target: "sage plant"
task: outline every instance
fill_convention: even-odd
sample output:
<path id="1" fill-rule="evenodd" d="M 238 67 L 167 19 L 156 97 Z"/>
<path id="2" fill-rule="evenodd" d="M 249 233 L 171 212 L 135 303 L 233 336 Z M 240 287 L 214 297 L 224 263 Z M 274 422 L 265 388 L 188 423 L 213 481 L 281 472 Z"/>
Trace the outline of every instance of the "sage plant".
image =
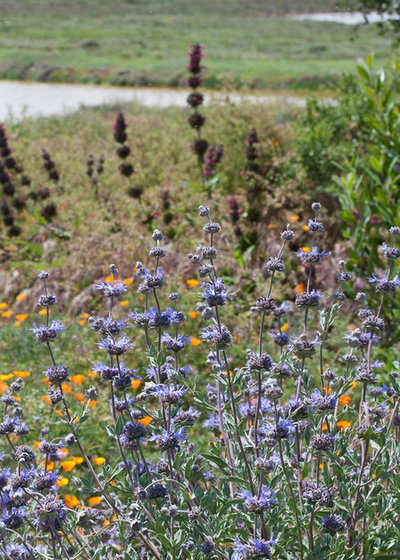
<path id="1" fill-rule="evenodd" d="M 391 242 L 381 245 L 388 270 L 374 274 L 364 282 L 380 295 L 377 310 L 367 308 L 365 292 L 358 293 L 351 304 L 346 300 L 352 280 L 343 260 L 338 263 L 334 290 L 317 290 L 318 267 L 330 254 L 322 245 L 324 229 L 321 204 L 314 202 L 308 226 L 310 245 L 296 254 L 308 278 L 305 286 L 292 303 L 279 298 L 279 281 L 285 273 L 285 252 L 295 235 L 289 225 L 281 233 L 279 250 L 265 260 L 266 285 L 251 307 L 247 320 L 249 335 L 244 345 L 230 324 L 227 309 L 238 296 L 218 270 L 218 242 L 221 230 L 207 206 L 199 206 L 205 238 L 188 257 L 201 279 L 197 305 L 203 323 L 200 334 L 203 343 L 189 348 L 184 299 L 176 290 L 169 291 L 163 265 L 169 257 L 161 231 L 154 230 L 147 264 L 136 262 L 138 296 L 142 306 L 122 316 L 118 300 L 129 288 L 119 277 L 117 265 L 110 265 L 110 275 L 96 285 L 106 304 L 106 313 L 91 316 L 87 324 L 98 336 L 97 348 L 102 357 L 91 367 L 100 383 L 86 388 L 81 413 L 73 413 L 68 390 L 74 365 L 60 362 L 57 356 L 58 339 L 65 329 L 63 321 L 49 317 L 56 304 L 47 271 L 38 275 L 44 291 L 37 302 L 44 311 L 42 324 L 34 324 L 32 334 L 45 351 L 43 361 L 49 401 L 58 421 L 30 417 L 30 409 L 23 406 L 23 382 L 17 379 L 0 398 L 3 406 L 0 433 L 3 438 L 0 479 L 0 559 L 134 559 L 313 560 L 330 557 L 339 560 L 395 558 L 399 549 L 398 522 L 400 387 L 398 380 L 399 362 L 377 361 L 386 326 L 381 316 L 383 307 L 396 295 L 400 282 L 394 268 L 400 257 L 398 226 L 390 229 Z M 83 427 L 86 422 L 96 422 L 97 430 L 104 429 L 114 452 L 104 465 L 93 463 Z M 80 455 L 85 474 L 69 480 L 82 500 L 77 510 L 62 490 L 60 467 L 68 453 Z M 359 311 L 352 316 L 360 323 L 344 334 L 339 346 L 333 337 L 343 303 Z M 102 398 L 110 409 L 106 421 L 100 422 L 91 403 Z M 40 425 L 41 440 L 35 447 L 29 425 Z M 190 358 L 200 352 L 204 365 Z M 197 440 L 208 434 L 208 446 Z"/>

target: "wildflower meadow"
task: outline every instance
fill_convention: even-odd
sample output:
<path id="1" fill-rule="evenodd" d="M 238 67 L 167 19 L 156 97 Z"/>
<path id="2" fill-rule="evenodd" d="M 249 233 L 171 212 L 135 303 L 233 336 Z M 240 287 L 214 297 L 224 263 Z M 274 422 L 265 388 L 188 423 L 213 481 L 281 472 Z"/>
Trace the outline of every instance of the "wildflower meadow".
<path id="1" fill-rule="evenodd" d="M 192 43 L 185 68 L 189 90 L 186 110 L 139 114 L 128 106 L 98 111 L 96 124 L 82 116 L 47 121 L 39 133 L 35 124 L 0 125 L 0 144 L 2 299 L 0 303 L 1 392 L 0 557 L 5 560 L 208 560 L 395 560 L 400 555 L 400 417 L 399 302 L 400 224 L 398 191 L 399 66 L 390 65 L 385 76 L 370 57 L 357 65 L 358 76 L 345 76 L 335 104 L 310 100 L 304 109 L 277 108 L 278 117 L 265 114 L 264 107 L 206 106 L 204 44 Z"/>

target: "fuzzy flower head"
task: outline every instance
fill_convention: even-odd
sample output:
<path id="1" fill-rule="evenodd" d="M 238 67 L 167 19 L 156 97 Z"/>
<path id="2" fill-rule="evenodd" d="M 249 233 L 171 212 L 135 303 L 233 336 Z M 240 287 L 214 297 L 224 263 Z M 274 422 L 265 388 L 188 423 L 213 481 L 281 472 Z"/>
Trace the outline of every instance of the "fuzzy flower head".
<path id="1" fill-rule="evenodd" d="M 112 282 L 108 281 L 107 282 L 101 281 L 96 285 L 96 289 L 103 292 L 104 297 L 119 297 L 123 293 L 127 291 L 123 281 L 117 280 L 113 280 Z"/>
<path id="2" fill-rule="evenodd" d="M 256 539 L 250 540 L 245 544 L 237 540 L 235 543 L 234 552 L 231 560 L 255 560 L 264 558 L 268 560 L 271 558 L 271 546 L 276 544 L 272 537 L 268 541 L 260 539 Z"/>
<path id="3" fill-rule="evenodd" d="M 178 448 L 180 447 L 180 441 L 186 441 L 186 436 L 183 428 L 179 428 L 175 430 L 172 425 L 168 430 L 164 430 L 159 434 L 153 434 L 150 440 L 155 442 L 160 449 L 164 450 Z"/>
<path id="4" fill-rule="evenodd" d="M 307 265 L 314 264 L 319 264 L 323 258 L 328 256 L 331 254 L 323 250 L 318 252 L 318 248 L 314 246 L 310 251 L 304 251 L 302 248 L 297 251 L 296 255 L 300 260 L 303 264 Z"/>
<path id="5" fill-rule="evenodd" d="M 267 487 L 268 486 L 263 485 L 262 490 L 259 497 L 255 496 L 249 491 L 241 490 L 239 497 L 243 502 L 244 507 L 250 512 L 260 514 L 269 509 L 271 505 L 277 504 L 277 502 L 274 498 L 274 492 Z"/>
<path id="6" fill-rule="evenodd" d="M 226 299 L 232 300 L 232 296 L 229 294 L 230 288 L 225 286 L 224 282 L 221 278 L 217 278 L 214 282 L 204 282 L 201 287 L 201 291 L 200 295 L 202 299 L 204 299 L 209 307 L 213 307 L 222 306 L 226 304 Z"/>
<path id="7" fill-rule="evenodd" d="M 103 349 L 107 351 L 109 355 L 119 356 L 125 353 L 128 349 L 132 347 L 131 339 L 125 335 L 124 335 L 116 340 L 113 337 L 109 336 L 105 339 L 101 339 L 98 345 L 100 349 Z"/>
<path id="8" fill-rule="evenodd" d="M 398 275 L 394 276 L 392 280 L 389 280 L 387 275 L 385 273 L 381 278 L 377 278 L 373 273 L 372 276 L 368 278 L 368 282 L 376 284 L 375 285 L 376 292 L 391 293 L 395 293 L 396 289 L 400 286 L 400 281 Z"/>
<path id="9" fill-rule="evenodd" d="M 30 329 L 35 336 L 37 342 L 50 342 L 55 340 L 58 332 L 62 332 L 66 327 L 58 320 L 53 320 L 50 326 L 42 325 L 37 326 L 36 323 L 33 323 L 33 327 Z"/>
<path id="10" fill-rule="evenodd" d="M 333 394 L 325 395 L 321 394 L 320 390 L 316 388 L 312 396 L 312 402 L 313 406 L 319 410 L 334 410 L 338 401 L 338 396 Z"/>
<path id="11" fill-rule="evenodd" d="M 172 385 L 156 385 L 152 388 L 151 393 L 158 398 L 160 402 L 171 404 L 176 404 L 179 402 L 186 391 L 184 388 L 178 385 L 170 384 Z"/>

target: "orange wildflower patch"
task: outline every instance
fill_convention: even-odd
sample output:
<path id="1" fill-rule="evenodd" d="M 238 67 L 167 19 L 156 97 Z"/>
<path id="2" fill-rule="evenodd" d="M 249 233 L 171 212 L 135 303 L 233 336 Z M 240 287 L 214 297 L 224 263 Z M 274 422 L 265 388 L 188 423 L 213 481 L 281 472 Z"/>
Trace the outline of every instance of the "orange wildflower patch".
<path id="1" fill-rule="evenodd" d="M 61 386 L 63 391 L 68 394 L 71 393 L 71 388 L 68 384 L 64 382 Z"/>
<path id="2" fill-rule="evenodd" d="M 97 375 L 98 374 L 91 371 L 89 371 L 87 375 L 91 378 L 95 378 Z"/>
<path id="3" fill-rule="evenodd" d="M 138 389 L 141 384 L 141 379 L 134 379 L 131 384 L 133 390 L 134 390 Z"/>
<path id="4" fill-rule="evenodd" d="M 93 506 L 95 506 L 99 504 L 101 500 L 101 496 L 94 496 L 88 499 L 89 503 Z"/>
<path id="5" fill-rule="evenodd" d="M 83 457 L 77 456 L 73 456 L 75 457 L 71 457 L 71 460 L 75 462 L 75 464 L 77 464 L 78 465 L 83 463 L 84 461 Z"/>
<path id="6" fill-rule="evenodd" d="M 80 502 L 79 503 L 79 499 L 76 496 L 68 494 L 66 494 L 65 499 L 65 503 L 67 507 L 74 508 L 78 506 Z"/>
<path id="7" fill-rule="evenodd" d="M 283 332 L 287 330 L 288 328 L 288 323 L 284 323 L 281 328 L 282 333 Z"/>
<path id="8" fill-rule="evenodd" d="M 195 337 L 193 337 L 190 339 L 190 343 L 194 346 L 198 346 L 202 341 L 199 339 Z"/>
<path id="9" fill-rule="evenodd" d="M 186 281 L 186 284 L 191 288 L 192 288 L 196 287 L 199 283 L 200 282 L 196 279 L 190 279 Z"/>
<path id="10" fill-rule="evenodd" d="M 94 460 L 95 465 L 100 466 L 105 463 L 105 458 L 103 457 L 96 457 Z"/>
<path id="11" fill-rule="evenodd" d="M 120 304 L 121 307 L 125 307 L 129 305 L 129 301 L 127 300 L 123 300 L 125 301 L 121 301 Z"/>
<path id="12" fill-rule="evenodd" d="M 189 313 L 188 311 L 188 315 L 192 318 L 194 319 L 197 318 L 200 314 L 200 312 L 198 311 L 190 311 Z"/>
<path id="13" fill-rule="evenodd" d="M 50 399 L 47 395 L 43 395 L 45 396 L 42 396 L 42 400 L 48 404 L 51 405 L 51 403 Z"/>
<path id="14" fill-rule="evenodd" d="M 8 381 L 9 380 L 13 377 L 13 373 L 10 374 L 0 375 L 0 382 Z"/>
<path id="15" fill-rule="evenodd" d="M 337 427 L 341 430 L 345 430 L 351 427 L 351 423 L 347 421 L 343 420 L 337 422 Z"/>
<path id="16" fill-rule="evenodd" d="M 288 220 L 293 223 L 294 222 L 298 221 L 299 220 L 299 216 L 297 215 L 291 215 L 293 216 L 289 216 Z"/>
<path id="17" fill-rule="evenodd" d="M 339 403 L 341 406 L 345 406 L 349 404 L 351 400 L 351 397 L 347 395 L 341 395 L 339 399 Z"/>
<path id="18" fill-rule="evenodd" d="M 45 309 L 40 310 L 38 311 L 39 315 L 45 315 L 47 314 L 47 310 Z M 49 309 L 48 312 L 51 313 L 51 309 Z"/>
<path id="19" fill-rule="evenodd" d="M 75 461 L 71 458 L 70 460 L 66 460 L 61 462 L 60 464 L 64 471 L 65 470 L 66 472 L 70 472 L 75 468 L 76 464 Z"/>
<path id="20" fill-rule="evenodd" d="M 6 309 L 7 307 L 7 303 L 5 302 L 1 302 L 0 305 L 0 309 Z"/>
<path id="21" fill-rule="evenodd" d="M 145 426 L 151 423 L 152 422 L 152 418 L 149 416 L 147 415 L 141 419 L 138 420 L 138 422 Z"/>
<path id="22" fill-rule="evenodd" d="M 133 283 L 133 278 L 128 278 L 123 281 L 124 283 L 124 285 L 129 286 Z"/>
<path id="23" fill-rule="evenodd" d="M 19 294 L 16 298 L 17 300 L 22 301 L 26 298 L 26 294 Z"/>
<path id="24" fill-rule="evenodd" d="M 12 314 L 12 312 L 10 311 L 6 311 L 4 312 L 0 315 L 4 318 L 9 318 Z"/>
<path id="25" fill-rule="evenodd" d="M 76 375 L 71 377 L 71 382 L 75 385 L 80 385 L 83 383 L 84 379 L 84 375 L 82 374 L 78 374 Z"/>
<path id="26" fill-rule="evenodd" d="M 22 322 L 26 320 L 28 316 L 28 314 L 16 314 L 15 317 L 19 322 Z"/>
<path id="27" fill-rule="evenodd" d="M 56 483 L 59 488 L 60 488 L 67 485 L 69 481 L 65 476 L 61 476 L 57 481 Z"/>
<path id="28" fill-rule="evenodd" d="M 302 293 L 306 290 L 305 289 L 304 283 L 299 283 L 296 287 L 295 291 L 297 292 L 295 293 Z"/>
<path id="29" fill-rule="evenodd" d="M 324 431 L 327 431 L 328 427 L 326 423 L 324 423 L 322 427 L 323 432 Z"/>
<path id="30" fill-rule="evenodd" d="M 13 374 L 17 377 L 21 379 L 23 379 L 29 376 L 30 374 L 30 372 L 28 371 L 13 371 Z"/>

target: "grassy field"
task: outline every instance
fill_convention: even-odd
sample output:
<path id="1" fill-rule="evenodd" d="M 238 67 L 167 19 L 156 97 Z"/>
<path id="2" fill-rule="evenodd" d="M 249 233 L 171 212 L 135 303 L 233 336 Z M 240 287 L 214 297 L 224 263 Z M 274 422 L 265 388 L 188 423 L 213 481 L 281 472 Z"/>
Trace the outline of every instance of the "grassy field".
<path id="1" fill-rule="evenodd" d="M 211 2 L 207 0 L 191 3 L 181 0 L 158 1 L 120 0 L 113 2 L 100 2 L 92 0 L 66 2 L 19 0 L 3 6 L 0 23 L 0 78 L 22 79 L 46 81 L 87 82 L 138 85 L 181 85 L 185 83 L 186 51 L 190 42 L 204 42 L 206 55 L 204 62 L 207 67 L 205 83 L 208 87 L 228 87 L 312 89 L 332 87 L 340 71 L 353 69 L 356 58 L 373 52 L 378 63 L 390 53 L 390 39 L 379 37 L 375 25 L 361 28 L 356 34 L 351 27 L 339 24 L 291 21 L 283 17 L 289 13 L 332 10 L 336 2 L 321 0 L 298 0 L 290 2 L 284 0 L 244 2 L 237 0 Z"/>

